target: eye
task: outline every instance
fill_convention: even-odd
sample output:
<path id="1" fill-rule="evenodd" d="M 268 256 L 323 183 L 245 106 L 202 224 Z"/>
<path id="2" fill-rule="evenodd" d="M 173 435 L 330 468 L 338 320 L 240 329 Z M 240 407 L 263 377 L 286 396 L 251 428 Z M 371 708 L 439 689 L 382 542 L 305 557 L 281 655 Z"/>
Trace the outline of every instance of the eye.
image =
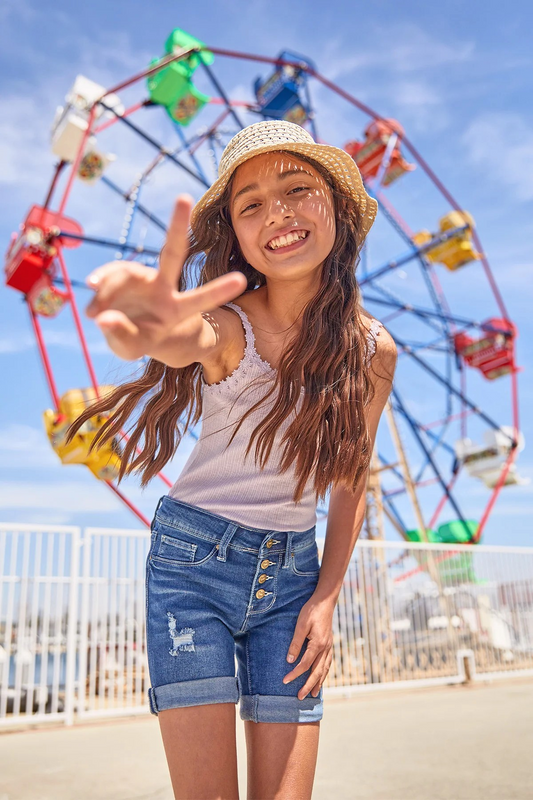
<path id="1" fill-rule="evenodd" d="M 302 192 L 309 191 L 309 187 L 305 186 L 299 186 L 294 188 L 289 191 L 289 194 L 296 192 Z"/>
<path id="2" fill-rule="evenodd" d="M 258 206 L 260 204 L 258 203 L 252 203 L 242 209 L 240 213 L 242 214 L 249 210 L 254 208 Z"/>

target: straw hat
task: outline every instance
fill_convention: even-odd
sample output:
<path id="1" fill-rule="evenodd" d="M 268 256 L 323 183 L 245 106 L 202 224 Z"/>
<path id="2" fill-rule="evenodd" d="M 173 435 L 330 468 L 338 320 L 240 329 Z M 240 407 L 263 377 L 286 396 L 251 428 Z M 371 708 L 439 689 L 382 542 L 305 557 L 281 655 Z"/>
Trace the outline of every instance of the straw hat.
<path id="1" fill-rule="evenodd" d="M 249 125 L 236 134 L 227 145 L 223 152 L 219 166 L 219 177 L 202 197 L 194 207 L 191 216 L 191 225 L 193 229 L 199 214 L 222 194 L 231 176 L 237 167 L 252 157 L 268 152 L 277 151 L 287 151 L 308 156 L 324 166 L 337 180 L 344 192 L 356 201 L 361 211 L 363 232 L 366 237 L 375 219 L 378 206 L 377 201 L 368 195 L 364 187 L 360 172 L 353 158 L 340 148 L 316 143 L 308 132 L 298 125 L 284 120 L 268 120 Z"/>

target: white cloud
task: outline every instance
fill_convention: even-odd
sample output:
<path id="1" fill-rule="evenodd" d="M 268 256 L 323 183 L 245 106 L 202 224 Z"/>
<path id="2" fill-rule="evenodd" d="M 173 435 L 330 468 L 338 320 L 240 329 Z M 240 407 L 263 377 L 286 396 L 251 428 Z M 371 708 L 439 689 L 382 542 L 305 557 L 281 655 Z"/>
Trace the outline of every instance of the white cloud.
<path id="1" fill-rule="evenodd" d="M 357 46 L 357 54 L 342 55 L 346 52 L 346 42 L 339 36 L 326 43 L 317 66 L 332 80 L 344 77 L 356 71 L 373 68 L 377 68 L 391 74 L 427 71 L 447 64 L 462 63 L 472 59 L 475 47 L 473 41 L 458 41 L 451 43 L 437 38 L 414 23 L 401 22 L 388 25 L 375 25 L 372 35 L 372 47 Z"/>
<path id="2" fill-rule="evenodd" d="M 519 201 L 533 200 L 533 132 L 530 125 L 517 113 L 488 112 L 480 115 L 470 123 L 462 138 L 465 148 L 465 156 L 479 171 L 486 181 L 505 186 L 512 195 Z"/>
<path id="3" fill-rule="evenodd" d="M 75 330 L 51 330 L 49 329 L 43 332 L 43 337 L 46 345 L 51 348 L 55 347 L 70 350 L 79 350 L 81 360 L 82 354 L 80 342 Z M 26 332 L 15 336 L 6 336 L 0 337 L 0 354 L 9 354 L 23 352 L 37 347 L 35 338 L 31 334 Z M 88 340 L 88 348 L 90 353 L 94 355 L 98 354 L 109 355 L 113 355 L 103 336 L 101 338 Z"/>
<path id="4" fill-rule="evenodd" d="M 423 131 L 430 130 L 434 132 L 442 130 L 450 123 L 450 115 L 446 108 L 446 104 L 440 90 L 430 84 L 427 80 L 420 78 L 406 78 L 395 81 L 393 89 L 396 107 L 401 110 L 402 119 L 409 123 L 409 128 L 413 131 Z"/>
<path id="5" fill-rule="evenodd" d="M 19 334 L 15 336 L 5 336 L 0 338 L 0 354 L 19 353 L 31 349 L 35 346 L 35 340 L 28 334 Z"/>
<path id="6" fill-rule="evenodd" d="M 54 453 L 43 429 L 39 429 L 23 424 L 12 423 L 0 430 L 0 468 L 10 469 L 25 468 L 41 468 L 49 470 L 60 467 L 60 461 Z"/>
<path id="7" fill-rule="evenodd" d="M 121 503 L 106 486 L 100 485 L 95 481 L 90 490 L 85 482 L 64 481 L 60 483 L 51 483 L 31 481 L 3 481 L 0 499 L 0 509 L 41 509 L 64 513 L 71 512 L 82 513 L 118 513 L 122 511 L 123 507 Z"/>
<path id="8" fill-rule="evenodd" d="M 25 0 L 2 0 L 0 7 L 0 21 L 4 26 L 8 23 L 10 19 L 19 18 L 24 22 L 28 22 L 36 17 L 36 12 L 30 3 Z"/>
<path id="9" fill-rule="evenodd" d="M 406 126 L 406 133 L 444 130 L 450 123 L 452 109 L 449 100 L 449 88 L 443 77 L 443 67 L 460 66 L 474 58 L 474 43 L 467 40 L 450 43 L 436 36 L 413 23 L 401 23 L 375 25 L 371 34 L 372 46 L 358 45 L 355 53 L 350 52 L 344 37 L 338 36 L 327 42 L 322 52 L 317 55 L 317 67 L 320 72 L 350 91 L 350 85 L 357 82 L 357 88 L 354 92 L 358 100 L 370 105 L 376 112 L 396 117 Z M 339 103 L 325 87 L 319 86 L 312 94 L 334 109 L 336 126 L 346 115 L 346 102 Z"/>
<path id="10" fill-rule="evenodd" d="M 68 513 L 58 512 L 57 513 L 52 510 L 41 510 L 38 512 L 25 512 L 23 520 L 19 520 L 25 524 L 42 525 L 67 525 L 76 523 L 76 517 L 73 515 Z M 13 526 L 16 530 L 16 521 Z"/>

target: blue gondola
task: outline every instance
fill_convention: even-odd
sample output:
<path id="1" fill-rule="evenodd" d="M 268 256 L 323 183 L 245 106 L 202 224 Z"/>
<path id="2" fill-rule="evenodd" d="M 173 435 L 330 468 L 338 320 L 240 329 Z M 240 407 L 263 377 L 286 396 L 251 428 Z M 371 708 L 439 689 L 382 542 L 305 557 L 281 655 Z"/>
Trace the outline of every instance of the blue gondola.
<path id="1" fill-rule="evenodd" d="M 284 65 L 278 67 L 272 75 L 265 81 L 260 77 L 255 80 L 254 89 L 257 101 L 263 115 L 268 118 L 283 119 L 302 125 L 311 117 L 311 111 L 306 93 L 307 74 L 305 70 L 296 66 Z M 313 69 L 312 62 L 302 56 L 286 51 L 282 51 L 277 58 L 281 61 L 293 61 Z"/>

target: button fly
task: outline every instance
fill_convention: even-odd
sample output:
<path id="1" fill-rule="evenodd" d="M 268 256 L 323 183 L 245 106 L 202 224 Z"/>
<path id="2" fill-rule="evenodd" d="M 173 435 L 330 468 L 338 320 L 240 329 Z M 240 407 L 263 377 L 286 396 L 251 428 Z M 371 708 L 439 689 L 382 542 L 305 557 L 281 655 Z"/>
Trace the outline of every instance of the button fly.
<path id="1" fill-rule="evenodd" d="M 265 574 L 261 574 L 259 578 L 258 577 L 258 582 L 262 584 L 263 583 L 267 580 L 268 580 L 268 576 Z"/>
<path id="2" fill-rule="evenodd" d="M 266 543 L 266 547 L 269 549 L 273 546 L 274 542 L 274 540 L 273 539 L 269 539 Z"/>
<path id="3" fill-rule="evenodd" d="M 261 568 L 264 569 L 268 568 L 268 567 L 271 563 L 269 559 L 264 559 L 261 563 Z"/>
<path id="4" fill-rule="evenodd" d="M 261 589 L 256 592 L 256 598 L 261 599 L 266 595 L 266 591 L 263 589 Z"/>

